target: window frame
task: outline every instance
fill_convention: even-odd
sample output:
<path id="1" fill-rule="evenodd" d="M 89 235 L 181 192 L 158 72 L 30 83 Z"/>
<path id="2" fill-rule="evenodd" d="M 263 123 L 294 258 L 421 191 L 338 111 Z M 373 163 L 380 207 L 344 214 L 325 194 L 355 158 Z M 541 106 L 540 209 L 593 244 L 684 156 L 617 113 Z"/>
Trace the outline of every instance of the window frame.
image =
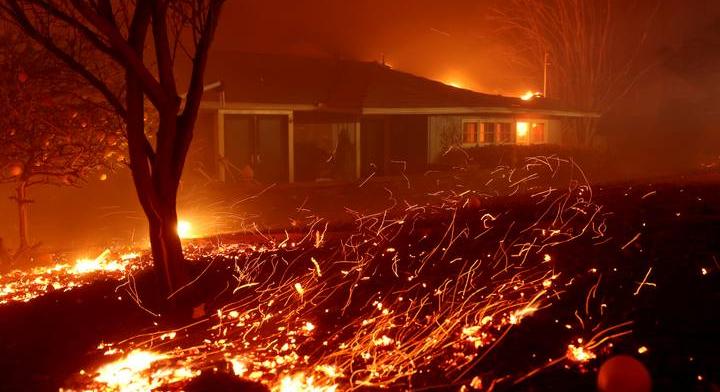
<path id="1" fill-rule="evenodd" d="M 515 144 L 522 145 L 532 145 L 549 144 L 548 138 L 549 136 L 548 132 L 549 128 L 550 120 L 548 119 L 528 117 L 517 117 L 514 122 L 515 128 L 515 137 L 517 142 L 517 123 L 527 123 L 528 125 L 526 142 Z M 543 128 L 543 141 L 533 141 L 533 128 L 535 124 L 542 124 Z"/>
<path id="2" fill-rule="evenodd" d="M 477 120 L 471 119 L 463 119 L 461 127 L 461 145 L 464 147 L 474 147 L 480 145 L 480 141 L 479 134 L 480 130 L 478 125 L 480 124 Z M 465 142 L 465 126 L 469 123 L 475 123 L 475 143 L 469 142 L 471 143 Z"/>
<path id="3" fill-rule="evenodd" d="M 504 117 L 466 117 L 462 119 L 462 123 L 463 141 L 464 139 L 464 124 L 468 122 L 473 122 L 477 124 L 476 129 L 477 135 L 476 139 L 477 143 L 473 144 L 469 144 L 463 143 L 463 146 L 482 146 L 515 144 L 515 138 L 513 133 L 515 129 L 515 119 Z M 500 135 L 501 127 L 497 124 L 510 124 L 511 140 L 510 142 L 500 142 Z M 484 137 L 485 131 L 485 125 L 491 123 L 494 125 L 493 134 L 493 142 L 486 142 Z"/>
<path id="4" fill-rule="evenodd" d="M 496 132 L 495 139 L 496 140 L 495 144 L 500 145 L 515 145 L 517 140 L 516 135 L 516 122 L 511 121 L 509 122 L 496 122 L 495 131 Z M 503 142 L 502 139 L 502 127 L 498 124 L 508 124 L 509 128 L 509 132 L 510 140 Z"/>

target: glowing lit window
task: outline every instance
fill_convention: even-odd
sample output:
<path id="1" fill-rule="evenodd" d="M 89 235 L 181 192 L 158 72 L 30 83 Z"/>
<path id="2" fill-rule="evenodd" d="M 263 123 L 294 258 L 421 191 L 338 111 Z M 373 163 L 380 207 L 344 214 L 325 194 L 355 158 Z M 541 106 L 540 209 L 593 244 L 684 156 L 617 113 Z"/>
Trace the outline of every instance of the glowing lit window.
<path id="1" fill-rule="evenodd" d="M 527 144 L 528 142 L 529 127 L 529 123 L 525 122 L 517 122 L 516 125 L 516 143 L 519 144 Z"/>
<path id="2" fill-rule="evenodd" d="M 495 142 L 495 123 L 483 123 L 483 127 L 482 138 L 481 142 L 485 144 L 494 144 Z"/>
<path id="3" fill-rule="evenodd" d="M 513 142 L 512 131 L 511 123 L 500 123 L 499 126 L 499 142 L 502 143 L 511 143 Z"/>
<path id="4" fill-rule="evenodd" d="M 463 125 L 463 144 L 477 144 L 477 122 L 465 122 Z"/>
<path id="5" fill-rule="evenodd" d="M 533 123 L 532 126 L 531 139 L 532 143 L 544 143 L 545 141 L 545 128 L 544 123 Z"/>

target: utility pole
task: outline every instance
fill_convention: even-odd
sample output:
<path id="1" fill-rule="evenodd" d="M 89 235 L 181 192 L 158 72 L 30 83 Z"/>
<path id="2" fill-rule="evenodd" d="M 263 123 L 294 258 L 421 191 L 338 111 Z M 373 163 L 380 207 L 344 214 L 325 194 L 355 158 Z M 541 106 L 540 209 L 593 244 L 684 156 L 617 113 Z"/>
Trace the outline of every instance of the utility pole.
<path id="1" fill-rule="evenodd" d="M 548 75 L 549 57 L 549 53 L 546 51 L 544 54 L 544 65 L 543 86 L 543 97 L 547 97 L 547 89 Z"/>

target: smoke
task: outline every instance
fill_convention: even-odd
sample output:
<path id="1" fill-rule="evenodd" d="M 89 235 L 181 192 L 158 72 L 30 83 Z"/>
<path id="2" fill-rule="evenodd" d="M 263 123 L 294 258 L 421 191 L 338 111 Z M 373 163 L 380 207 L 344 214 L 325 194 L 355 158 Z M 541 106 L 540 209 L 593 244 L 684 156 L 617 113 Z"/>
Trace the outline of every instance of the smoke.
<path id="1" fill-rule="evenodd" d="M 691 6 L 676 8 L 664 8 L 666 18 L 670 12 L 678 12 L 676 31 L 672 34 L 657 29 L 654 50 L 651 54 L 655 59 L 655 66 L 621 102 L 603 120 L 602 128 L 616 154 L 627 161 L 629 165 L 636 165 L 635 170 L 657 170 L 667 172 L 695 170 L 720 163 L 720 138 L 717 133 L 720 122 L 720 6 L 699 2 Z"/>

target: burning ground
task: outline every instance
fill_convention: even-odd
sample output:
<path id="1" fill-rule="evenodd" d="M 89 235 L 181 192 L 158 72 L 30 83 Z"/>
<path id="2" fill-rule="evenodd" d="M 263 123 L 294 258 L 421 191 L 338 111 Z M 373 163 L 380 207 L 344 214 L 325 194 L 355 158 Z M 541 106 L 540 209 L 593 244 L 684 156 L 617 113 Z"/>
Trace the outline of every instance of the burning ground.
<path id="1" fill-rule="evenodd" d="M 348 212 L 354 218 L 351 224 L 337 225 L 307 213 L 306 229 L 219 237 L 187 244 L 187 252 L 199 277 L 187 288 L 206 300 L 194 310 L 196 319 L 187 325 L 172 325 L 153 315 L 153 301 L 143 296 L 153 280 L 141 271 L 149 264 L 147 257 L 124 249 L 105 252 L 101 257 L 5 275 L 0 279 L 4 322 L 0 332 L 7 389 L 136 390 L 180 390 L 200 372 L 224 371 L 262 383 L 277 391 L 373 389 L 592 390 L 597 366 L 612 354 L 629 353 L 641 359 L 649 368 L 659 389 L 703 390 L 718 380 L 715 344 L 718 261 L 716 240 L 718 197 L 712 184 L 625 185 L 593 190 L 581 170 L 570 161 L 552 157 L 536 157 L 517 168 L 499 167 L 482 186 L 446 188 L 426 195 L 422 202 L 398 200 L 388 191 L 389 208 L 370 213 Z"/>

